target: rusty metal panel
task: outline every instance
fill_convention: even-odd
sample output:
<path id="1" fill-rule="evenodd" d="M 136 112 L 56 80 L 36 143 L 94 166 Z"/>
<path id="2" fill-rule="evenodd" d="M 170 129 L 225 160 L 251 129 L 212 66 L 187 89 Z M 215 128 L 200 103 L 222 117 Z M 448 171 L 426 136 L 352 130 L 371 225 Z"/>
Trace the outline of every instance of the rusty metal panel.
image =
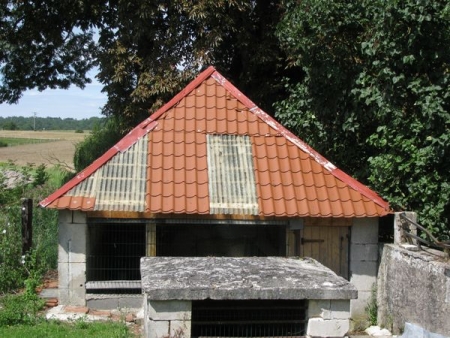
<path id="1" fill-rule="evenodd" d="M 103 166 L 99 168 L 96 172 L 67 193 L 68 196 L 74 196 L 95 197 L 96 199 L 94 210 L 131 211 L 136 211 L 141 212 L 145 210 L 145 197 L 147 158 L 147 151 L 148 139 L 146 135 L 124 152 L 119 152 L 113 157 Z"/>
<path id="2" fill-rule="evenodd" d="M 256 215 L 259 213 L 254 172 L 252 148 L 250 137 L 246 136 L 230 135 L 207 135 L 207 150 L 209 182 L 210 206 L 210 214 L 237 214 Z"/>

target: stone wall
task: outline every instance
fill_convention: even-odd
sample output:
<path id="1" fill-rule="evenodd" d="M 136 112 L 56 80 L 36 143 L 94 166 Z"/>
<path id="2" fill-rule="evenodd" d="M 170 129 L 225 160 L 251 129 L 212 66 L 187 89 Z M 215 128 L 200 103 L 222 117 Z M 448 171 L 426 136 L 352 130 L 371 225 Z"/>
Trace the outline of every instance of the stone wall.
<path id="1" fill-rule="evenodd" d="M 399 334 L 404 328 L 405 322 L 415 323 L 429 331 L 447 335 L 450 331 L 450 262 L 444 260 L 443 255 L 439 252 L 432 250 L 414 252 L 393 244 L 385 244 L 383 250 L 378 279 L 378 318 L 379 324 L 392 330 L 394 334 Z"/>
<path id="2" fill-rule="evenodd" d="M 85 295 L 86 296 L 85 286 L 86 280 L 86 233 L 87 229 L 85 213 L 74 211 L 63 210 L 59 212 L 59 225 L 58 234 L 59 238 L 58 259 L 59 289 L 59 305 L 69 305 L 84 306 L 86 303 Z"/>

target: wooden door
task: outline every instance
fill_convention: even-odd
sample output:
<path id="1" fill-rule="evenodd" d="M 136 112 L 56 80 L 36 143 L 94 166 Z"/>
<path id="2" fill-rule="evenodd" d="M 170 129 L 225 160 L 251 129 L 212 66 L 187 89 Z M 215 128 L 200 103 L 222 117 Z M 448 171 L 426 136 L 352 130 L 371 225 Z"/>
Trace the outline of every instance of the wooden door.
<path id="1" fill-rule="evenodd" d="M 318 261 L 332 270 L 337 274 L 347 279 L 348 279 L 349 230 L 349 227 L 345 226 L 306 226 L 299 232 L 299 254 L 303 257 L 310 257 Z"/>

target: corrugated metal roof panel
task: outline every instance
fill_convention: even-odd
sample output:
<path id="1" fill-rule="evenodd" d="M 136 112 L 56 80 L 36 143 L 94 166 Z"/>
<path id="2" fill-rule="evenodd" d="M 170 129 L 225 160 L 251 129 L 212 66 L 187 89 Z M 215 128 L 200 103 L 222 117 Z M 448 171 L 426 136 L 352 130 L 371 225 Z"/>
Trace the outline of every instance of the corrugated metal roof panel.
<path id="1" fill-rule="evenodd" d="M 119 152 L 114 156 L 104 165 L 98 169 L 95 173 L 67 192 L 66 196 L 79 197 L 88 197 L 95 198 L 95 205 L 94 210 L 127 211 L 134 211 L 141 212 L 145 210 L 145 200 L 141 197 L 145 195 L 145 189 L 147 162 L 147 154 L 148 136 L 143 136 L 125 152 Z"/>
<path id="2" fill-rule="evenodd" d="M 207 135 L 207 142 L 210 206 L 210 214 L 232 214 L 255 215 L 259 215 L 254 174 L 252 151 L 252 145 L 248 136 L 226 135 Z"/>

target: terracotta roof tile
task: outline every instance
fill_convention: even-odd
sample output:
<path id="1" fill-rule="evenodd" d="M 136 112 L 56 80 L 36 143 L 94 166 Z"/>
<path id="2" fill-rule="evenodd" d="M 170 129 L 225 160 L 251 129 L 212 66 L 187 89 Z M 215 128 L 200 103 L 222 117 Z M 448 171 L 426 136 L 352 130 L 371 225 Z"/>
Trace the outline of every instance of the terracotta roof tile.
<path id="1" fill-rule="evenodd" d="M 233 205 L 233 201 L 228 201 L 219 208 L 211 208 L 210 181 L 208 163 L 208 135 L 240 135 L 249 137 L 253 159 L 253 173 L 256 186 L 257 216 L 294 217 L 375 217 L 389 213 L 389 206 L 377 194 L 344 173 L 262 111 L 211 66 L 163 107 L 139 125 L 114 147 L 70 182 L 40 203 L 43 206 L 61 209 L 92 210 L 95 204 L 108 208 L 95 183 L 100 176 L 105 181 L 102 186 L 108 186 L 108 177 L 95 173 L 113 159 L 120 159 L 119 154 L 125 153 L 146 135 L 145 187 L 137 193 L 142 196 L 131 197 L 123 206 L 136 200 L 145 200 L 145 212 L 155 214 L 166 213 L 195 214 L 208 214 L 218 209 L 225 213 L 245 212 L 246 204 Z M 229 186 L 231 182 L 223 181 L 223 194 L 227 193 L 227 189 L 240 188 L 249 182 L 238 183 L 239 187 Z M 246 172 L 239 173 L 235 167 L 229 167 L 234 180 Z M 133 168 L 121 168 L 121 175 L 133 175 Z M 219 157 L 209 164 L 218 166 L 221 161 Z M 122 189 L 120 184 L 110 189 Z M 222 151 L 231 151 L 227 145 Z M 127 185 L 139 183 L 132 180 Z M 218 152 L 218 156 L 229 156 Z M 121 208 L 120 203 L 113 208 Z"/>

